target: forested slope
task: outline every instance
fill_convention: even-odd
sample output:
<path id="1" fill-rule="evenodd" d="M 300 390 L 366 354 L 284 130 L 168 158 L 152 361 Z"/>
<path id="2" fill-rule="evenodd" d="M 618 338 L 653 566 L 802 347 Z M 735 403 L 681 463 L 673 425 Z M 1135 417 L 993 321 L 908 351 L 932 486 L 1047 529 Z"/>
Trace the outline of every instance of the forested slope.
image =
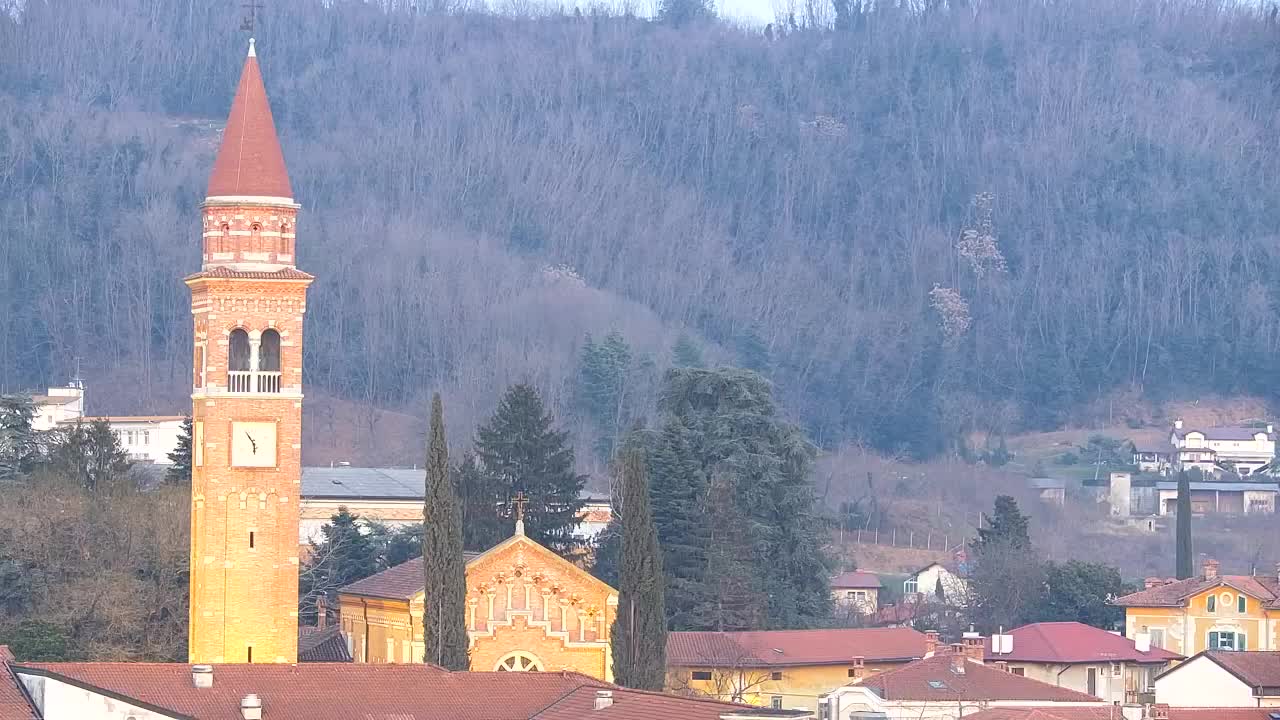
<path id="1" fill-rule="evenodd" d="M 844 3 L 837 29 L 798 18 L 764 32 L 708 23 L 674 27 L 635 18 L 588 14 L 520 17 L 475 12 L 425 13 L 386 2 L 271 0 L 258 30 L 260 56 L 304 220 L 299 230 L 300 264 L 316 275 L 306 329 L 308 381 L 318 393 L 420 415 L 429 388 L 443 387 L 455 431 L 488 414 L 506 382 L 530 377 L 567 413 L 583 335 L 616 329 L 661 368 L 681 331 L 696 337 L 711 360 L 761 367 L 777 385 L 785 405 L 825 445 L 851 440 L 928 456 L 971 427 L 1002 432 L 1059 425 L 1096 397 L 1137 385 L 1150 394 L 1191 391 L 1275 393 L 1280 372 L 1277 109 L 1278 27 L 1260 10 L 1177 0 L 928 3 L 931 9 Z M 100 413 L 181 408 L 189 380 L 189 316 L 182 276 L 198 266 L 197 208 L 244 50 L 237 4 L 164 0 L 27 0 L 25 10 L 0 17 L 0 391 L 65 379 L 79 358 Z"/>

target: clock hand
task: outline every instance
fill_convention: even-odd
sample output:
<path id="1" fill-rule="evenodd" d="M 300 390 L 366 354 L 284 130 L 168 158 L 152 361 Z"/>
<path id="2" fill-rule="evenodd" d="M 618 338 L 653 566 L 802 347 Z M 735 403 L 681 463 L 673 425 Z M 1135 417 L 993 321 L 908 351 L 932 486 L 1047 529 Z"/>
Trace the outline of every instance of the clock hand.
<path id="1" fill-rule="evenodd" d="M 246 430 L 246 436 L 249 440 L 251 444 L 252 453 L 256 455 L 257 448 L 257 444 L 253 437 Z"/>

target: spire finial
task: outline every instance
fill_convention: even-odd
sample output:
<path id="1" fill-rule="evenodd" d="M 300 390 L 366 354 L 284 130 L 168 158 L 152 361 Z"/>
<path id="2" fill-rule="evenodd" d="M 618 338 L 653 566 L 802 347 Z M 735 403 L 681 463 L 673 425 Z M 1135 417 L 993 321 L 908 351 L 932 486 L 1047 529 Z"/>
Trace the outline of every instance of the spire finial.
<path id="1" fill-rule="evenodd" d="M 251 37 L 250 36 L 249 41 L 248 57 L 256 57 L 255 38 Z"/>
<path id="2" fill-rule="evenodd" d="M 525 534 L 524 521 L 524 506 L 528 501 L 528 497 L 521 490 L 513 499 L 513 504 L 515 507 L 516 515 L 515 534 L 522 536 Z"/>

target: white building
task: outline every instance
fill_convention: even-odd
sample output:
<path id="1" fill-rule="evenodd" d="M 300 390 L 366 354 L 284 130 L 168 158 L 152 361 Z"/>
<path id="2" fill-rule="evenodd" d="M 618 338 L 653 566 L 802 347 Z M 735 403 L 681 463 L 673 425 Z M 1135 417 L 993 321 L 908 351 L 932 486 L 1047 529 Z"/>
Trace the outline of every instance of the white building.
<path id="1" fill-rule="evenodd" d="M 1220 707 L 1280 707 L 1280 652 L 1269 651 L 1204 651 L 1155 678 L 1156 702 L 1174 707 L 1189 707 L 1202 706 L 1209 702 Z"/>
<path id="2" fill-rule="evenodd" d="M 1173 451 L 1173 469 L 1189 470 L 1196 467 L 1206 474 L 1213 474 L 1230 471 L 1242 476 L 1249 475 L 1271 464 L 1275 457 L 1275 438 L 1273 425 L 1268 424 L 1264 427 L 1221 427 L 1199 428 L 1185 427 L 1181 419 L 1175 421 L 1170 441 Z"/>
<path id="3" fill-rule="evenodd" d="M 84 390 L 80 384 L 73 384 L 66 387 L 49 388 L 46 394 L 33 394 L 31 399 L 35 412 L 32 422 L 32 428 L 40 432 L 56 429 L 60 423 L 76 420 L 84 416 Z"/>
<path id="4" fill-rule="evenodd" d="M 962 607 L 966 604 L 968 596 L 967 582 L 958 572 L 938 562 L 934 562 L 914 572 L 903 583 L 903 602 L 914 600 L 930 600 L 946 602 L 953 605 Z M 943 593 L 942 599 L 935 597 L 940 580 Z M 958 558 L 957 571 L 962 559 Z"/>
<path id="5" fill-rule="evenodd" d="M 59 427 L 65 427 L 80 422 L 87 423 L 105 420 L 118 438 L 121 448 L 128 453 L 130 461 L 137 463 L 171 464 L 169 456 L 177 447 L 183 431 L 184 416 L 110 416 L 106 417 L 85 417 L 61 422 Z"/>

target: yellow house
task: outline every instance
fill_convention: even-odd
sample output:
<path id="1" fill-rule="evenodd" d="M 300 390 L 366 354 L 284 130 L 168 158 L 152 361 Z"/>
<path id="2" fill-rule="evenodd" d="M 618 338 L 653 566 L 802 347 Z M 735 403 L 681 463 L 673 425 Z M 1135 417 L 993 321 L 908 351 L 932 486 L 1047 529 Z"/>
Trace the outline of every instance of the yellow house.
<path id="1" fill-rule="evenodd" d="M 1276 576 L 1220 575 L 1218 561 L 1209 560 L 1204 563 L 1202 575 L 1182 580 L 1147 579 L 1143 590 L 1115 599 L 1113 603 L 1126 609 L 1126 637 L 1134 640 L 1139 647 L 1163 648 L 1188 657 L 1205 650 L 1280 650 L 1280 638 L 1276 635 L 1280 618 L 1280 581 Z"/>
<path id="2" fill-rule="evenodd" d="M 489 550 L 468 559 L 466 567 L 467 597 L 467 623 L 472 671 L 574 671 L 611 682 L 610 630 L 617 611 L 617 591 L 524 535 L 519 521 L 515 535 Z M 424 591 L 423 562 L 417 558 L 342 588 L 339 592 L 340 624 L 355 663 L 422 663 L 426 655 L 423 645 Z"/>
<path id="3" fill-rule="evenodd" d="M 910 628 L 839 629 L 719 632 L 671 632 L 667 644 L 667 683 L 669 691 L 776 708 L 816 710 L 819 697 L 849 683 L 921 658 L 937 647 L 937 633 L 925 634 Z"/>

